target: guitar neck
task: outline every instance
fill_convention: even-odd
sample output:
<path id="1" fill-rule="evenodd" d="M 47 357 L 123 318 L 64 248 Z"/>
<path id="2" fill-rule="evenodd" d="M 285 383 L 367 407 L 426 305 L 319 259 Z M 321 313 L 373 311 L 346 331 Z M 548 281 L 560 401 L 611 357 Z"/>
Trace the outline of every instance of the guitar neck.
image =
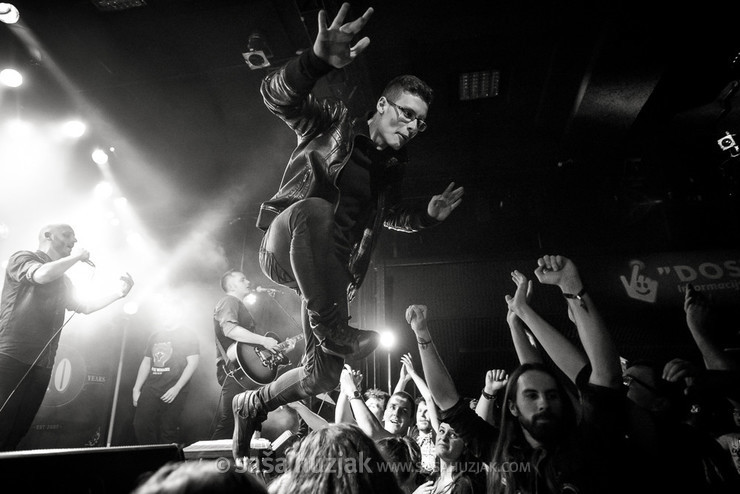
<path id="1" fill-rule="evenodd" d="M 285 340 L 281 343 L 278 346 L 279 351 L 281 351 L 293 344 L 295 342 L 297 342 L 303 339 L 303 336 L 304 335 L 300 334 L 293 337 L 289 338 Z"/>

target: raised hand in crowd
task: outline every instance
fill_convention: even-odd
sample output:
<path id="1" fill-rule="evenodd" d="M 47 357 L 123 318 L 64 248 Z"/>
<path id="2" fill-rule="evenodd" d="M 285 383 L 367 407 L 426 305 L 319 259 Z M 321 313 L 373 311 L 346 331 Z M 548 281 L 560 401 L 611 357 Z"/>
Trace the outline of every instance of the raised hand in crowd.
<path id="1" fill-rule="evenodd" d="M 578 348 L 565 337 L 547 321 L 538 314 L 529 304 L 526 295 L 530 283 L 525 275 L 516 269 L 511 274 L 512 280 L 516 286 L 515 294 L 505 296 L 509 311 L 515 315 L 527 326 L 542 349 L 556 364 L 573 383 L 577 376 L 588 363 L 587 359 Z M 521 337 L 513 340 L 522 364 L 527 363 L 542 362 L 542 358 L 530 343 L 525 343 Z"/>
<path id="2" fill-rule="evenodd" d="M 621 373 L 621 365 L 617 348 L 598 310 L 586 288 L 574 263 L 568 258 L 558 255 L 547 255 L 538 259 L 535 273 L 540 283 L 554 285 L 560 288 L 568 304 L 568 310 L 577 329 L 579 338 L 591 365 L 590 383 L 617 389 L 622 386 Z"/>
<path id="3" fill-rule="evenodd" d="M 518 307 L 524 304 L 529 305 L 532 295 L 532 281 L 526 281 L 526 289 L 522 290 L 517 288 L 515 294 L 511 299 L 507 298 L 507 314 L 506 319 L 510 329 L 513 344 L 520 364 L 530 362 L 542 362 L 542 356 L 538 347 L 536 339 L 527 326 L 512 308 Z M 517 280 L 514 281 L 518 288 Z"/>
<path id="4" fill-rule="evenodd" d="M 476 414 L 492 425 L 497 425 L 496 418 L 496 414 L 500 409 L 502 401 L 499 393 L 504 390 L 508 381 L 508 375 L 504 369 L 493 369 L 486 372 L 485 381 L 481 396 L 478 400 L 475 408 Z"/>

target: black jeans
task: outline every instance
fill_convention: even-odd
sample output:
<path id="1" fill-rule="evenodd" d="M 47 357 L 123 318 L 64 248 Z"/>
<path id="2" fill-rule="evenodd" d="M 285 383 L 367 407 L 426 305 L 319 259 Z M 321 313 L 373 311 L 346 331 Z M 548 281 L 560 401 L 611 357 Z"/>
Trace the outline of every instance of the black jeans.
<path id="1" fill-rule="evenodd" d="M 318 348 L 319 341 L 312 332 L 311 323 L 316 324 L 332 317 L 348 319 L 347 293 L 350 277 L 345 259 L 340 259 L 335 246 L 334 205 L 320 198 L 308 198 L 291 205 L 274 219 L 264 236 L 259 255 L 261 269 L 265 275 L 275 282 L 296 290 L 302 298 L 302 320 L 306 352 L 303 366 L 292 369 L 281 375 L 273 382 L 259 389 L 257 395 L 257 402 L 266 413 L 285 404 L 301 400 L 336 388 L 344 363 L 344 359 L 326 354 Z"/>
<path id="2" fill-rule="evenodd" d="M 144 386 L 139 397 L 134 416 L 133 424 L 136 437 L 139 445 L 180 443 L 180 417 L 186 403 L 188 392 L 180 392 L 172 403 L 166 403 L 161 400 L 161 392 L 156 392 L 148 387 Z"/>
<path id="3" fill-rule="evenodd" d="M 37 413 L 43 401 L 51 376 L 52 369 L 43 367 L 35 366 L 25 375 L 31 366 L 8 356 L 0 354 L 0 407 L 4 407 L 0 413 L 0 451 L 11 451 L 15 449 L 30 428 Z M 9 401 L 6 401 L 15 388 L 15 391 Z"/>
<path id="4" fill-rule="evenodd" d="M 219 402 L 216 414 L 217 422 L 214 430 L 211 436 L 211 440 L 231 439 L 234 431 L 234 419 L 232 407 L 232 401 L 235 396 L 243 391 L 256 389 L 257 385 L 244 375 L 239 380 L 233 375 L 227 375 L 224 379 L 221 389 Z"/>

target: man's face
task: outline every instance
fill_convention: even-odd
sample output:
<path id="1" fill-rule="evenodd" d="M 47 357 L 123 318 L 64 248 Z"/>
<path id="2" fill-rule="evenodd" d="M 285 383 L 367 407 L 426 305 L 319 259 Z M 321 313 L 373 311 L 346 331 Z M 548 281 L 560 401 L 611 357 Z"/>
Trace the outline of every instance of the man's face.
<path id="1" fill-rule="evenodd" d="M 69 225 L 60 225 L 55 227 L 49 232 L 50 234 L 51 247 L 60 257 L 65 257 L 70 255 L 73 248 L 77 241 L 74 231 Z"/>
<path id="2" fill-rule="evenodd" d="M 400 396 L 391 396 L 385 410 L 383 423 L 386 430 L 393 434 L 404 434 L 410 424 L 412 405 L 408 400 Z"/>
<path id="3" fill-rule="evenodd" d="M 420 401 L 417 406 L 416 415 L 416 423 L 419 430 L 426 433 L 431 430 L 431 423 L 428 416 L 428 409 L 427 405 L 425 401 Z"/>
<path id="4" fill-rule="evenodd" d="M 384 400 L 380 398 L 374 397 L 369 397 L 365 402 L 369 410 L 374 414 L 378 421 L 383 422 L 384 410 L 385 412 Z"/>
<path id="5" fill-rule="evenodd" d="M 545 442 L 558 436 L 562 426 L 564 411 L 563 399 L 557 386 L 555 379 L 547 373 L 537 370 L 531 370 L 522 374 L 518 380 L 516 402 L 514 406 L 510 405 L 510 410 L 517 418 L 522 427 L 538 442 Z"/>
<path id="6" fill-rule="evenodd" d="M 419 119 L 423 120 L 427 117 L 428 106 L 424 100 L 417 96 L 403 91 L 400 97 L 394 100 L 384 97 L 379 98 L 376 108 L 380 116 L 375 131 L 375 141 L 381 148 L 390 147 L 395 150 L 400 149 L 418 134 Z"/>
<path id="7" fill-rule="evenodd" d="M 464 442 L 448 424 L 443 422 L 439 427 L 439 431 L 436 439 L 435 448 L 436 454 L 442 459 L 448 462 L 453 462 L 458 461 L 464 450 Z"/>
<path id="8" fill-rule="evenodd" d="M 244 298 L 250 291 L 251 284 L 244 274 L 240 272 L 236 272 L 232 274 L 230 282 L 231 290 L 236 295 L 240 298 Z"/>

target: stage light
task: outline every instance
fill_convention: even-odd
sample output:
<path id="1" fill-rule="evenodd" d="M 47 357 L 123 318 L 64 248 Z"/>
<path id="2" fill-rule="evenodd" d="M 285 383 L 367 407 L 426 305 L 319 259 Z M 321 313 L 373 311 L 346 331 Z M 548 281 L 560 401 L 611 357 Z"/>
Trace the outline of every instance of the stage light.
<path id="1" fill-rule="evenodd" d="M 142 235 L 136 232 L 132 232 L 127 235 L 126 239 L 129 245 L 135 248 L 143 248 L 145 243 Z"/>
<path id="2" fill-rule="evenodd" d="M 13 139 L 25 138 L 30 136 L 33 127 L 30 123 L 20 119 L 14 119 L 7 122 L 7 128 L 8 132 Z"/>
<path id="3" fill-rule="evenodd" d="M 23 78 L 20 72 L 14 69 L 3 69 L 0 73 L 0 83 L 8 87 L 12 87 L 13 88 L 21 86 L 23 82 Z"/>
<path id="4" fill-rule="evenodd" d="M 0 21 L 7 24 L 14 24 L 19 20 L 20 16 L 18 9 L 14 5 L 7 3 L 0 3 Z"/>
<path id="5" fill-rule="evenodd" d="M 117 197 L 114 201 L 115 206 L 119 208 L 123 208 L 127 206 L 128 204 L 128 200 L 124 197 Z"/>
<path id="6" fill-rule="evenodd" d="M 245 304 L 249 305 L 253 305 L 257 302 L 257 297 L 255 293 L 253 292 L 247 295 L 244 300 Z"/>
<path id="7" fill-rule="evenodd" d="M 107 163 L 109 158 L 107 153 L 101 149 L 95 149 L 92 154 L 91 156 L 94 162 L 99 165 L 103 165 Z"/>
<path id="8" fill-rule="evenodd" d="M 137 313 L 139 308 L 138 303 L 133 301 L 129 301 L 124 304 L 123 309 L 124 313 L 128 314 L 129 315 L 133 315 Z"/>
<path id="9" fill-rule="evenodd" d="M 267 43 L 262 34 L 258 32 L 250 33 L 248 40 L 248 51 L 242 54 L 243 57 L 248 66 L 253 70 L 269 67 L 271 64 L 269 60 L 272 56 L 272 53 Z"/>
<path id="10" fill-rule="evenodd" d="M 88 127 L 82 122 L 78 120 L 72 120 L 67 122 L 63 126 L 63 130 L 65 135 L 69 137 L 76 138 L 82 137 L 85 133 Z"/>
<path id="11" fill-rule="evenodd" d="M 384 349 L 390 350 L 394 347 L 396 340 L 395 333 L 389 330 L 385 330 L 380 333 L 380 344 Z"/>
<path id="12" fill-rule="evenodd" d="M 97 198 L 104 199 L 109 198 L 113 193 L 113 187 L 110 183 L 106 181 L 102 181 L 95 186 L 94 193 Z"/>

